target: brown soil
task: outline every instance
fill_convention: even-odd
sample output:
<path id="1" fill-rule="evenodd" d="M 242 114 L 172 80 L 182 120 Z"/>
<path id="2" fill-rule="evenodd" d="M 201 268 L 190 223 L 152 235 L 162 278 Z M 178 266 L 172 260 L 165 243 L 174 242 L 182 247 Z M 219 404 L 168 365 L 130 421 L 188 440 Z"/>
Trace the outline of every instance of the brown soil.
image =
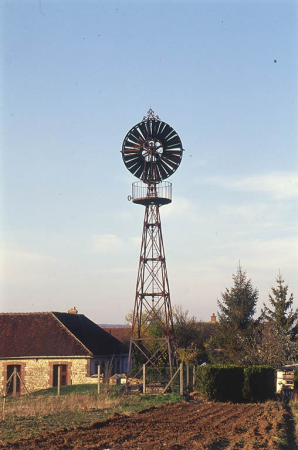
<path id="1" fill-rule="evenodd" d="M 89 449 L 116 450 L 121 449 L 138 450 L 154 450 L 207 449 L 211 450 L 222 449 L 279 449 L 277 436 L 281 436 L 285 430 L 286 411 L 281 404 L 272 402 L 261 404 L 225 404 L 192 402 L 189 403 L 168 404 L 158 408 L 153 407 L 130 416 L 117 415 L 108 420 L 90 425 L 73 429 L 66 429 L 44 434 L 38 437 L 27 440 L 18 441 L 0 446 L 1 449 L 41 449 L 46 450 L 67 449 Z"/>

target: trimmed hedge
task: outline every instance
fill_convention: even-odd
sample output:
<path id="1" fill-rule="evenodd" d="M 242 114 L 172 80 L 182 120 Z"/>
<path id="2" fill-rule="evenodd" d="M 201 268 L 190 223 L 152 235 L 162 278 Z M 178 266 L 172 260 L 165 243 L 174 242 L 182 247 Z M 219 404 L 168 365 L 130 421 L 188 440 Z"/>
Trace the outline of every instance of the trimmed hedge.
<path id="1" fill-rule="evenodd" d="M 227 402 L 225 401 L 239 402 L 243 401 L 242 392 L 244 381 L 244 372 L 242 367 L 233 366 L 211 365 L 207 365 L 205 366 L 199 366 L 197 370 L 196 382 L 196 386 L 200 394 L 206 399 Z"/>
<path id="2" fill-rule="evenodd" d="M 247 401 L 264 401 L 275 397 L 275 373 L 274 369 L 268 366 L 253 366 L 245 368 L 236 366 L 220 365 L 207 365 L 197 367 L 196 386 L 198 391 L 201 396 L 206 399 L 224 402 L 230 401 L 236 403 Z"/>
<path id="3" fill-rule="evenodd" d="M 269 366 L 252 366 L 244 368 L 245 380 L 243 390 L 243 396 L 245 400 L 252 401 L 264 401 L 275 397 L 275 372 L 273 368 Z"/>

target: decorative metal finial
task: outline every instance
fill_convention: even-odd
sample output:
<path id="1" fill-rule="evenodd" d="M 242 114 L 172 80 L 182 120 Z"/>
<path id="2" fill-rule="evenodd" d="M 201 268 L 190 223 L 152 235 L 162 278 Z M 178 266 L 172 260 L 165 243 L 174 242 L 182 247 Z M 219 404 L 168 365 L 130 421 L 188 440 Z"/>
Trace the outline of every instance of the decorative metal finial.
<path id="1" fill-rule="evenodd" d="M 148 120 L 151 119 L 155 119 L 160 120 L 159 116 L 154 114 L 154 111 L 150 108 L 147 113 L 147 116 L 144 116 L 142 121 Z"/>

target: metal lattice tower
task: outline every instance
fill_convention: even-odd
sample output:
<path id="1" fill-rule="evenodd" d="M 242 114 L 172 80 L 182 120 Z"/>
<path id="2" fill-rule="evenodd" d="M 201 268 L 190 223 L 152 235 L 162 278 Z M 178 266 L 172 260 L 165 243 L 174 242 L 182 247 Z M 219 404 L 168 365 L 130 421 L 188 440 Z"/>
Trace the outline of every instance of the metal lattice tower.
<path id="1" fill-rule="evenodd" d="M 128 368 L 133 357 L 135 361 L 151 366 L 169 365 L 171 374 L 175 355 L 175 342 L 169 286 L 159 210 L 162 205 L 169 204 L 172 200 L 172 184 L 163 180 L 173 174 L 181 162 L 183 150 L 181 141 L 177 133 L 167 124 L 161 121 L 150 109 L 142 122 L 136 125 L 127 133 L 122 146 L 122 154 L 125 165 L 140 181 L 132 184 L 132 198 L 133 203 L 144 205 L 145 209 L 141 247 L 133 315 Z"/>

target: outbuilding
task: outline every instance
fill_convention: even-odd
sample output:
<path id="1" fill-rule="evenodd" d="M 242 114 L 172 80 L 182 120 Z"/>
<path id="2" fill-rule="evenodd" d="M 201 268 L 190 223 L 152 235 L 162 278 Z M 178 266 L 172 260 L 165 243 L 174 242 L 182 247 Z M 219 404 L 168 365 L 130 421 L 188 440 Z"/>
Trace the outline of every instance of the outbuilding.
<path id="1" fill-rule="evenodd" d="M 58 384 L 58 372 L 60 376 L 60 385 L 96 383 L 97 379 L 98 365 L 103 373 L 109 369 L 109 376 L 114 373 L 126 373 L 128 360 L 128 348 L 117 339 L 82 314 L 78 314 L 74 307 L 68 313 L 54 312 L 28 313 L 0 313 L 0 391 L 4 390 L 11 375 L 16 370 L 18 383 L 13 388 L 20 394 L 24 393 L 26 389 L 30 392 L 52 387 Z"/>
<path id="2" fill-rule="evenodd" d="M 294 369 L 298 370 L 298 364 L 293 364 L 295 365 L 285 365 L 278 368 L 277 367 L 276 374 L 276 391 L 279 395 L 281 393 L 283 389 L 292 390 L 294 390 Z"/>

